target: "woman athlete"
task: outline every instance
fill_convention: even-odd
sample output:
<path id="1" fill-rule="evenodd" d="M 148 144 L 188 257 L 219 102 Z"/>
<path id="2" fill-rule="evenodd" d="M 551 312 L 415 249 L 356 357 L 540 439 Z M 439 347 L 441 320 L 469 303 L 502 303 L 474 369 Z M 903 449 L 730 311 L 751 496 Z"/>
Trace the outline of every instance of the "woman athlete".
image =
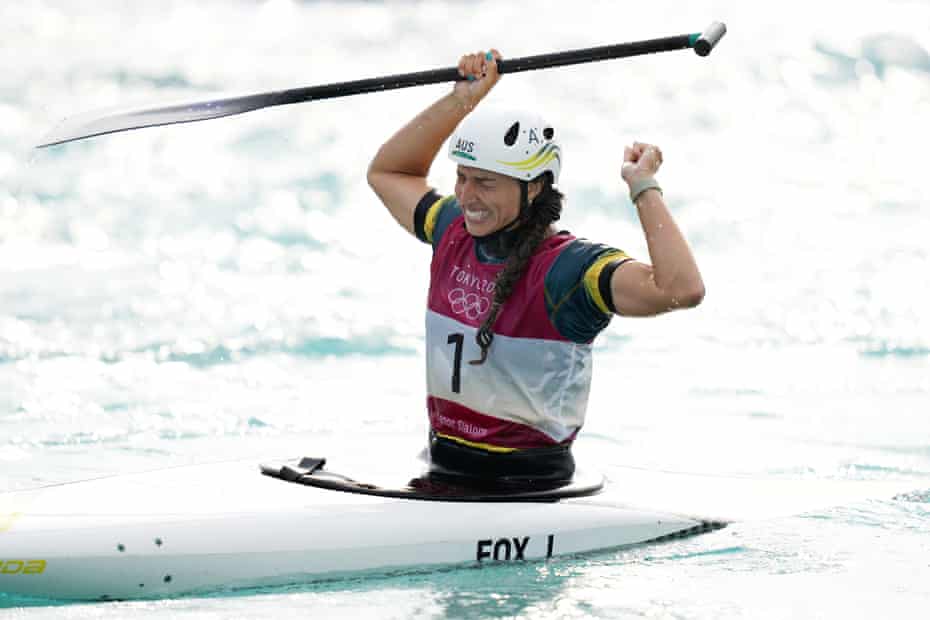
<path id="1" fill-rule="evenodd" d="M 584 421 L 591 378 L 591 342 L 614 316 L 651 316 L 698 305 L 704 296 L 703 281 L 687 243 L 666 206 L 655 176 L 663 161 L 657 146 L 636 142 L 625 148 L 620 172 L 629 189 L 646 238 L 651 264 L 636 261 L 614 247 L 577 238 L 552 226 L 561 214 L 563 194 L 556 188 L 563 158 L 558 130 L 533 112 L 495 109 L 481 103 L 500 78 L 496 62 L 501 54 L 493 50 L 462 56 L 457 69 L 465 79 L 393 135 L 380 149 L 368 169 L 368 182 L 398 223 L 433 249 L 426 324 L 428 410 L 431 429 L 429 449 L 433 470 L 481 479 L 527 481 L 561 481 L 570 479 L 575 469 L 570 447 Z M 454 194 L 443 196 L 427 185 L 427 173 L 446 139 L 449 157 L 458 166 Z"/>

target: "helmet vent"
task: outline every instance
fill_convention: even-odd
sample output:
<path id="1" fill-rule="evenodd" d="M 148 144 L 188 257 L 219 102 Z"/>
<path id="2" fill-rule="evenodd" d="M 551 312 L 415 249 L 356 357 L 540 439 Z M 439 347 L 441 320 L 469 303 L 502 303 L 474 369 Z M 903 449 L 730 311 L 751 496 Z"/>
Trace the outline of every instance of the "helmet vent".
<path id="1" fill-rule="evenodd" d="M 554 129 L 551 127 L 546 127 L 543 131 L 543 135 L 546 140 L 550 140 L 553 139 L 554 135 Z"/>
<path id="2" fill-rule="evenodd" d="M 509 147 L 514 145 L 517 139 L 519 133 L 520 125 L 519 121 L 513 124 L 506 133 L 504 137 L 504 141 L 505 145 Z"/>

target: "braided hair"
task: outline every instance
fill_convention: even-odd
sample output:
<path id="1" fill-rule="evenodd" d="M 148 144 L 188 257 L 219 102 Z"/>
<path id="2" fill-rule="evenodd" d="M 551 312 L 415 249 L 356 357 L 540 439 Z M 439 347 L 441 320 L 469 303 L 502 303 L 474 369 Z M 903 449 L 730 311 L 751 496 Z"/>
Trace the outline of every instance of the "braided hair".
<path id="1" fill-rule="evenodd" d="M 528 200 L 528 186 L 530 182 L 521 181 L 521 212 L 517 222 L 520 233 L 518 241 L 506 260 L 504 267 L 497 276 L 494 283 L 494 295 L 489 312 L 476 334 L 476 342 L 481 350 L 480 358 L 469 362 L 473 365 L 483 364 L 486 360 L 494 337 L 493 328 L 501 309 L 513 292 L 515 286 L 523 276 L 531 258 L 539 246 L 546 237 L 551 224 L 560 218 L 564 196 L 560 191 L 553 187 L 551 173 L 547 172 L 543 177 L 543 188 L 530 204 Z"/>

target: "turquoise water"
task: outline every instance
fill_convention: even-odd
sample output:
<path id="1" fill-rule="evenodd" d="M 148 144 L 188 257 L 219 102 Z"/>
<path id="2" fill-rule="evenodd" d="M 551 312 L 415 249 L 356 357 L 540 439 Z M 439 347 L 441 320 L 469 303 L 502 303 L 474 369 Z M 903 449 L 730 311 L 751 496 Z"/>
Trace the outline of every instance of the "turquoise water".
<path id="1" fill-rule="evenodd" d="M 666 156 L 660 179 L 673 212 L 692 243 L 709 292 L 698 310 L 647 320 L 616 319 L 599 340 L 588 422 L 577 446 L 603 469 L 626 465 L 662 470 L 813 480 L 906 480 L 916 492 L 771 519 L 745 521 L 701 538 L 539 564 L 403 574 L 203 598 L 53 607 L 0 597 L 0 617 L 259 618 L 311 612 L 328 617 L 466 617 L 835 618 L 924 617 L 930 607 L 930 285 L 930 204 L 923 184 L 930 85 L 927 2 L 823 3 L 656 2 L 632 11 L 619 3 L 465 3 L 165 2 L 159 4 L 20 2 L 0 10 L 0 491 L 125 471 L 232 458 L 316 452 L 321 443 L 363 451 L 413 446 L 425 433 L 422 319 L 430 252 L 396 227 L 365 184 L 367 161 L 395 128 L 446 90 L 435 86 L 267 110 L 227 119 L 126 133 L 39 151 L 30 148 L 64 116 L 102 107 L 178 99 L 215 92 L 256 92 L 453 65 L 461 53 L 494 46 L 510 57 L 696 31 L 717 18 L 731 30 L 710 58 L 685 52 L 505 77 L 493 95 L 498 101 L 535 102 L 564 132 L 565 227 L 648 260 L 641 232 L 618 176 L 622 145 L 637 139 L 658 143 Z M 454 168 L 440 159 L 431 182 L 449 192 Z"/>

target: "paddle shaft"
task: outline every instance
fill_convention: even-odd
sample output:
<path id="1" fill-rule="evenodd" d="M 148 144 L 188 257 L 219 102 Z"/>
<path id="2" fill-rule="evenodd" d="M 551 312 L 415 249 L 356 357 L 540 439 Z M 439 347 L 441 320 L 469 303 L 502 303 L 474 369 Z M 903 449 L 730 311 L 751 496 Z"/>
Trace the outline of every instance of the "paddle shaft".
<path id="1" fill-rule="evenodd" d="M 200 121 L 239 114 L 268 107 L 431 84 L 464 80 L 456 67 L 359 80 L 326 85 L 306 87 L 241 96 L 211 99 L 123 111 L 110 111 L 84 114 L 61 123 L 37 146 L 40 148 L 95 136 L 154 126 Z M 715 22 L 700 34 L 683 35 L 519 58 L 497 60 L 500 73 L 504 74 L 691 48 L 700 56 L 708 55 L 727 31 L 721 22 Z"/>
<path id="2" fill-rule="evenodd" d="M 694 48 L 699 55 L 706 56 L 725 33 L 724 25 L 716 21 L 702 34 L 687 34 L 661 38 L 517 58 L 497 60 L 499 74 L 506 74 L 663 52 Z M 266 106 L 283 105 L 314 100 L 319 100 L 431 84 L 465 80 L 456 67 L 409 73 L 324 85 L 298 88 L 269 93 Z"/>

